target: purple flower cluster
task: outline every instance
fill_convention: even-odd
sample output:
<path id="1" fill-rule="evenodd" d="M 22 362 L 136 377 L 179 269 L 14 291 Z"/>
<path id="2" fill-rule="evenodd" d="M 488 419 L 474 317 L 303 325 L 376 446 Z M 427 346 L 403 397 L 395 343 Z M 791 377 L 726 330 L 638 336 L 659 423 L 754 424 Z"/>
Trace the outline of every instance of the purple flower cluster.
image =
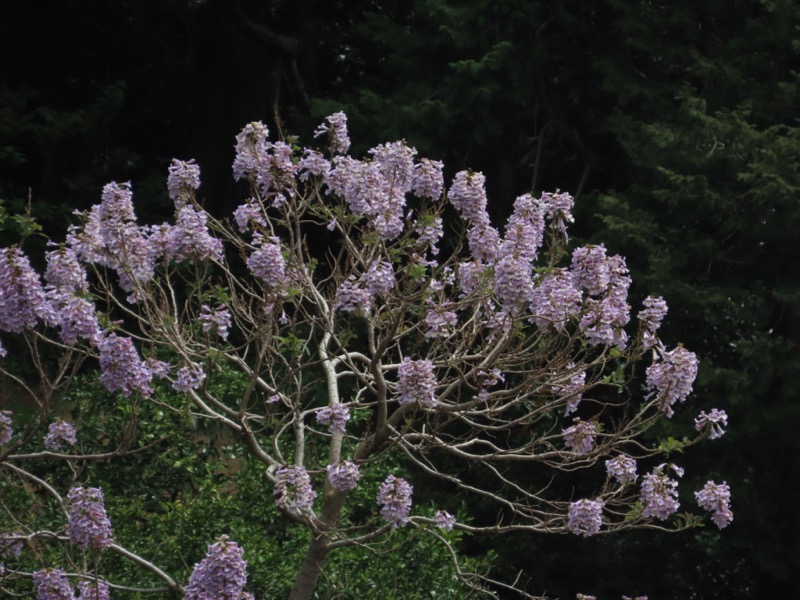
<path id="1" fill-rule="evenodd" d="M 637 465 L 636 460 L 629 456 L 621 454 L 614 458 L 607 460 L 605 463 L 608 476 L 614 478 L 618 483 L 623 485 L 635 482 L 638 477 L 637 472 Z"/>
<path id="2" fill-rule="evenodd" d="M 98 488 L 73 487 L 68 494 L 67 499 L 69 506 L 69 513 L 68 526 L 70 541 L 85 550 L 89 547 L 104 548 L 112 545 L 112 533 L 110 521 L 105 510 L 102 490 Z"/>
<path id="3" fill-rule="evenodd" d="M 302 513 L 311 511 L 316 494 L 311 485 L 310 477 L 303 466 L 283 466 L 275 474 L 274 494 L 277 496 L 276 503 L 279 508 L 292 512 Z"/>
<path id="4" fill-rule="evenodd" d="M 267 154 L 269 147 L 268 137 L 269 132 L 266 126 L 260 122 L 251 122 L 245 126 L 241 132 L 236 136 L 235 155 L 233 166 L 234 178 L 238 181 L 243 178 L 256 178 L 261 165 L 267 162 Z"/>
<path id="5" fill-rule="evenodd" d="M 77 436 L 75 428 L 69 423 L 60 419 L 49 424 L 48 433 L 44 440 L 44 446 L 49 449 L 56 451 L 61 449 L 65 443 L 71 447 L 77 442 Z"/>
<path id="6" fill-rule="evenodd" d="M 191 200 L 195 191 L 200 187 L 200 169 L 193 159 L 186 161 L 181 161 L 177 159 L 173 159 L 168 169 L 167 187 L 169 192 L 169 197 L 174 201 L 176 208 L 180 208 Z"/>
<path id="7" fill-rule="evenodd" d="M 350 461 L 340 461 L 336 464 L 327 465 L 327 476 L 328 480 L 333 487 L 341 491 L 350 491 L 356 487 L 361 475 L 358 465 Z"/>
<path id="8" fill-rule="evenodd" d="M 235 210 L 233 215 L 240 232 L 245 232 L 257 225 L 264 227 L 266 226 L 266 221 L 263 215 L 261 206 L 255 199 L 251 198 Z"/>
<path id="9" fill-rule="evenodd" d="M 60 336 L 63 342 L 70 345 L 76 343 L 79 338 L 88 339 L 94 346 L 99 340 L 100 330 L 93 304 L 86 297 L 88 290 L 88 283 L 84 268 L 80 265 L 77 254 L 70 248 L 65 247 L 47 254 L 47 268 L 45 276 L 47 297 L 53 307 L 60 330 Z"/>
<path id="10" fill-rule="evenodd" d="M 583 389 L 585 385 L 586 372 L 581 369 L 576 369 L 575 364 L 570 362 L 565 367 L 566 374 L 559 374 L 557 378 L 550 384 L 550 388 L 553 393 L 560 398 L 567 400 L 567 405 L 565 411 L 565 416 L 570 414 L 576 411 L 583 396 Z"/>
<path id="11" fill-rule="evenodd" d="M 533 321 L 541 328 L 547 330 L 554 328 L 559 331 L 563 330 L 568 320 L 577 316 L 581 307 L 582 294 L 574 285 L 573 279 L 568 270 L 561 268 L 555 268 L 541 279 L 535 287 L 530 297 L 530 307 Z"/>
<path id="12" fill-rule="evenodd" d="M 439 199 L 443 192 L 444 187 L 443 170 L 443 162 L 422 158 L 414 167 L 411 184 L 411 190 L 417 197 L 430 199 L 434 201 Z"/>
<path id="13" fill-rule="evenodd" d="M 18 247 L 0 249 L 0 331 L 16 333 L 21 333 L 25 327 L 34 327 L 38 319 L 50 324 L 55 323 L 55 314 L 47 299 L 39 277 L 31 266 L 28 258 Z"/>
<path id="14" fill-rule="evenodd" d="M 406 202 L 405 195 L 411 190 L 413 169 L 413 162 L 410 158 L 417 152 L 401 142 L 386 144 L 369 150 L 373 155 L 373 161 L 359 161 L 346 156 L 335 159 L 335 165 L 327 177 L 326 183 L 329 190 L 343 198 L 355 216 L 366 218 L 370 226 L 384 239 L 391 240 L 399 236 L 404 230 L 403 215 Z"/>
<path id="15" fill-rule="evenodd" d="M 407 356 L 398 368 L 397 400 L 402 405 L 417 402 L 423 406 L 432 407 L 437 403 L 435 392 L 436 381 L 433 363 L 429 360 L 411 360 Z"/>
<path id="16" fill-rule="evenodd" d="M 478 222 L 474 222 L 467 232 L 467 239 L 472 256 L 479 261 L 491 265 L 495 263 L 500 255 L 501 245 L 499 232 L 489 223 L 487 214 L 484 221 Z"/>
<path id="17" fill-rule="evenodd" d="M 90 581 L 86 580 L 82 580 L 78 582 L 77 587 L 79 593 L 77 600 L 109 600 L 110 596 L 110 592 L 108 584 L 103 581 L 97 580 Z"/>
<path id="18" fill-rule="evenodd" d="M 130 338 L 122 337 L 110 331 L 102 337 L 98 345 L 100 356 L 100 366 L 102 372 L 99 379 L 109 391 L 121 391 L 126 397 L 135 391 L 145 396 L 149 396 L 152 392 L 150 385 L 152 374 L 140 357 Z"/>
<path id="19" fill-rule="evenodd" d="M 201 306 L 201 313 L 198 319 L 202 326 L 202 331 L 205 333 L 215 332 L 220 339 L 227 341 L 229 330 L 231 326 L 231 314 L 226 305 L 221 305 L 213 310 L 206 304 Z"/>
<path id="20" fill-rule="evenodd" d="M 208 216 L 206 212 L 197 210 L 189 204 L 180 208 L 178 212 L 175 225 L 169 226 L 160 232 L 162 248 L 165 259 L 179 261 L 221 259 L 223 250 L 222 242 L 210 235 L 207 225 Z"/>
<path id="21" fill-rule="evenodd" d="M 441 218 L 430 215 L 423 215 L 415 222 L 414 230 L 418 236 L 417 240 L 420 244 L 429 245 L 431 254 L 436 255 L 440 252 L 437 245 L 443 234 L 443 222 Z"/>
<path id="22" fill-rule="evenodd" d="M 448 337 L 457 321 L 457 316 L 455 312 L 448 310 L 441 306 L 437 306 L 428 310 L 426 316 L 425 321 L 427 326 L 427 330 L 425 334 L 425 338 L 433 338 Z"/>
<path id="23" fill-rule="evenodd" d="M 668 477 L 663 471 L 667 464 L 662 464 L 654 469 L 652 473 L 646 474 L 643 478 L 641 489 L 641 499 L 644 517 L 654 517 L 663 521 L 676 512 L 680 505 L 678 500 L 677 481 Z M 671 466 L 680 477 L 683 473 L 681 468 Z"/>
<path id="24" fill-rule="evenodd" d="M 359 281 L 367 293 L 371 296 L 380 295 L 385 296 L 395 287 L 395 276 L 393 267 L 391 263 L 383 261 L 377 261 L 370 264 L 367 270 L 360 276 Z"/>
<path id="25" fill-rule="evenodd" d="M 697 431 L 710 430 L 709 438 L 713 440 L 722 437 L 726 431 L 722 428 L 728 426 L 727 413 L 723 410 L 719 410 L 714 408 L 707 414 L 703 410 L 695 420 L 695 426 Z"/>
<path id="26" fill-rule="evenodd" d="M 9 443 L 13 436 L 12 415 L 12 411 L 8 410 L 0 410 L 0 445 L 4 445 Z"/>
<path id="27" fill-rule="evenodd" d="M 412 504 L 412 486 L 406 482 L 404 478 L 397 478 L 393 475 L 389 475 L 379 488 L 377 496 L 377 502 L 381 507 L 380 514 L 386 521 L 391 523 L 392 529 L 407 524 Z"/>
<path id="28" fill-rule="evenodd" d="M 524 194 L 515 200 L 513 213 L 508 219 L 505 229 L 505 240 L 503 246 L 503 254 L 513 256 L 518 259 L 531 262 L 536 259 L 540 247 L 543 241 L 544 233 L 544 212 L 543 205 L 530 194 Z"/>
<path id="29" fill-rule="evenodd" d="M 592 296 L 600 296 L 607 290 L 611 280 L 611 272 L 607 261 L 606 250 L 603 245 L 579 247 L 573 252 L 571 270 L 576 284 Z"/>
<path id="30" fill-rule="evenodd" d="M 593 500 L 583 499 L 572 503 L 569 508 L 567 528 L 573 533 L 587 537 L 599 532 L 602 524 L 602 512 L 605 502 L 601 499 Z"/>
<path id="31" fill-rule="evenodd" d="M 74 600 L 74 592 L 70 584 L 65 572 L 59 569 L 46 568 L 33 573 L 33 581 L 36 588 L 37 596 L 37 600 Z"/>
<path id="32" fill-rule="evenodd" d="M 642 302 L 645 308 L 639 312 L 638 317 L 642 324 L 643 332 L 643 346 L 647 349 L 656 344 L 656 333 L 668 311 L 667 303 L 660 297 L 655 297 L 649 296 Z"/>
<path id="33" fill-rule="evenodd" d="M 436 512 L 433 518 L 434 524 L 436 527 L 447 531 L 452 531 L 455 525 L 456 521 L 455 517 L 447 512 L 448 511 L 440 510 Z"/>
<path id="34" fill-rule="evenodd" d="M 340 310 L 344 312 L 369 315 L 372 310 L 372 298 L 368 292 L 351 276 L 338 287 L 334 300 L 333 306 L 334 310 Z"/>
<path id="35" fill-rule="evenodd" d="M 573 425 L 562 431 L 564 439 L 565 445 L 576 454 L 584 454 L 590 452 L 595 446 L 596 427 L 592 421 L 583 421 L 579 418 L 574 418 Z"/>
<path id="36" fill-rule="evenodd" d="M 187 393 L 191 390 L 199 388 L 202 384 L 206 377 L 203 366 L 198 363 L 191 363 L 187 366 L 184 366 L 179 369 L 175 380 L 172 384 L 173 389 L 180 392 Z"/>
<path id="37" fill-rule="evenodd" d="M 346 154 L 350 146 L 350 141 L 347 129 L 347 118 L 345 112 L 338 112 L 330 115 L 326 119 L 326 123 L 320 124 L 313 134 L 315 138 L 327 134 L 328 144 L 332 154 Z"/>
<path id="38" fill-rule="evenodd" d="M 243 557 L 244 551 L 236 542 L 229 540 L 228 535 L 221 535 L 214 544 L 209 544 L 206 556 L 195 565 L 185 590 L 184 600 L 240 600 L 246 596 L 242 590 L 248 581 L 246 572 L 247 564 Z"/>
<path id="39" fill-rule="evenodd" d="M 269 238 L 269 241 L 265 241 L 261 236 L 256 236 L 256 240 L 257 248 L 248 259 L 247 264 L 248 269 L 265 283 L 270 289 L 277 290 L 281 289 L 285 285 L 286 277 L 286 264 L 282 254 L 280 242 L 278 238 Z"/>
<path id="40" fill-rule="evenodd" d="M 0 557 L 5 558 L 16 558 L 20 556 L 25 543 L 25 535 L 20 532 L 16 532 L 9 534 L 0 534 Z"/>
<path id="41" fill-rule="evenodd" d="M 460 171 L 456 174 L 448 192 L 448 200 L 459 212 L 463 218 L 476 224 L 483 223 L 488 223 L 487 204 L 487 198 L 485 190 L 485 176 L 479 172 Z"/>
<path id="42" fill-rule="evenodd" d="M 623 349 L 627 342 L 627 335 L 624 329 L 630 318 L 630 306 L 627 302 L 627 296 L 631 281 L 624 258 L 617 255 L 606 258 L 605 262 L 609 275 L 609 283 L 603 297 L 599 299 L 589 298 L 586 303 L 586 309 L 579 325 L 590 343 L 610 346 L 615 345 Z"/>
<path id="43" fill-rule="evenodd" d="M 533 284 L 531 276 L 531 263 L 524 259 L 518 258 L 511 254 L 507 254 L 498 260 L 495 267 L 494 293 L 501 306 L 510 312 L 519 310 L 529 303 L 531 294 L 533 290 Z"/>
<path id="44" fill-rule="evenodd" d="M 557 190 L 556 192 L 552 193 L 547 192 L 542 194 L 540 201 L 544 208 L 545 215 L 550 221 L 552 227 L 566 236 L 566 224 L 575 222 L 571 212 L 574 204 L 574 199 L 569 193 L 561 193 Z"/>
<path id="45" fill-rule="evenodd" d="M 311 149 L 305 149 L 303 155 L 298 164 L 299 170 L 299 179 L 306 182 L 310 176 L 321 177 L 326 177 L 330 171 L 331 167 L 330 163 L 321 153 Z"/>
<path id="46" fill-rule="evenodd" d="M 701 508 L 713 512 L 712 519 L 719 529 L 726 527 L 733 519 L 733 514 L 730 508 L 730 498 L 731 494 L 730 489 L 725 481 L 721 484 L 717 484 L 712 481 L 708 481 L 700 492 L 695 492 L 696 499 Z"/>
<path id="47" fill-rule="evenodd" d="M 413 159 L 416 154 L 416 149 L 407 146 L 403 141 L 397 141 L 380 145 L 369 150 L 369 154 L 373 156 L 372 160 L 388 183 L 391 190 L 396 190 L 405 193 L 412 189 L 415 167 Z"/>
<path id="48" fill-rule="evenodd" d="M 347 422 L 350 418 L 350 414 L 349 407 L 340 403 L 325 407 L 316 413 L 316 420 L 322 424 L 328 424 L 332 434 L 337 434 L 344 435 L 346 431 L 346 426 Z"/>
<path id="49" fill-rule="evenodd" d="M 695 354 L 680 346 L 673 350 L 660 352 L 660 359 L 646 369 L 646 380 L 648 389 L 656 391 L 660 410 L 664 411 L 669 418 L 674 414 L 671 406 L 678 402 L 683 402 L 692 390 L 698 369 L 698 361 Z"/>

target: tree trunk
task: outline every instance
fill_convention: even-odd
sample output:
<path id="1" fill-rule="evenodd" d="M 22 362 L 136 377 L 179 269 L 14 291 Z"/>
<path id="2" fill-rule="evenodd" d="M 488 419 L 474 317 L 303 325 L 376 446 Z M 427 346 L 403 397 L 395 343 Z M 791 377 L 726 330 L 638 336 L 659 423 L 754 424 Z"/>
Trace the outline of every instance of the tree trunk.
<path id="1" fill-rule="evenodd" d="M 288 600 L 311 600 L 325 560 L 330 551 L 324 534 L 320 534 L 313 538 L 304 558 L 303 562 Z"/>
<path id="2" fill-rule="evenodd" d="M 329 541 L 325 531 L 313 533 L 313 537 L 305 556 L 288 600 L 310 600 L 312 596 L 323 567 L 324 562 L 331 549 L 328 544 Z M 319 522 L 327 531 L 337 525 L 347 493 L 334 489 L 326 480 L 323 507 L 319 517 Z"/>

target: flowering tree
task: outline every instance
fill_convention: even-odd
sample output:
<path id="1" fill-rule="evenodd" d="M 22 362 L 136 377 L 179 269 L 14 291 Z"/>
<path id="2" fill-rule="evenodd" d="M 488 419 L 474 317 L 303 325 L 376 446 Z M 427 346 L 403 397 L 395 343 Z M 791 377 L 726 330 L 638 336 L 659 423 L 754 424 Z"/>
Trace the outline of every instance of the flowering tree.
<path id="1" fill-rule="evenodd" d="M 88 557 L 113 551 L 160 578 L 164 586 L 138 592 L 170 590 L 187 598 L 247 598 L 245 552 L 226 535 L 213 542 L 185 585 L 114 537 L 101 490 L 82 480 L 79 468 L 67 491 L 38 477 L 25 465 L 44 459 L 78 465 L 85 461 L 118 458 L 123 452 L 80 454 L 72 448 L 80 434 L 70 422 L 54 419 L 55 400 L 91 358 L 99 361 L 100 380 L 109 392 L 138 397 L 226 427 L 266 469 L 265 482 L 282 514 L 310 530 L 311 540 L 290 597 L 311 598 L 328 553 L 349 545 L 368 548 L 410 525 L 447 542 L 444 531 L 562 533 L 590 536 L 634 528 L 676 529 L 697 523 L 689 514 L 677 519 L 679 466 L 661 463 L 639 479 L 637 463 L 660 454 L 641 434 L 687 399 L 697 372 L 696 355 L 679 345 L 670 349 L 657 336 L 668 307 L 662 298 L 648 297 L 632 324 L 628 294 L 631 281 L 622 256 L 609 256 L 603 245 L 567 249 L 572 197 L 562 192 L 520 196 L 502 233 L 490 223 L 482 174 L 461 171 L 445 189 L 441 163 L 423 158 L 401 141 L 379 145 L 363 160 L 350 157 L 345 115 L 337 112 L 315 132 L 327 141 L 327 154 L 269 139 L 265 126 L 251 122 L 236 138 L 235 178 L 250 182 L 252 194 L 225 223 L 212 218 L 198 205 L 199 166 L 174 160 L 166 183 L 175 207 L 174 224 L 138 225 L 129 184 L 107 184 L 101 199 L 48 255 L 43 284 L 19 246 L 0 249 L 0 331 L 23 340 L 40 380 L 33 384 L 3 369 L 37 409 L 35 418 L 19 425 L 11 411 L 0 412 L 0 470 L 10 484 L 29 486 L 57 501 L 63 515 L 48 531 L 26 526 L 25 515 L 15 515 L 16 530 L 3 532 L 4 578 L 31 578 L 40 598 L 72 598 L 75 579 L 81 598 L 105 598 L 117 584 L 87 559 L 70 572 L 51 564 L 32 574 L 15 568 L 14 560 L 28 543 L 72 544 Z M 456 505 L 414 514 L 414 472 L 440 479 L 443 485 L 497 506 L 498 521 L 488 524 L 458 522 Z M 348 502 L 365 472 L 385 468 L 379 458 L 389 453 L 402 455 L 407 471 L 381 474 L 373 507 L 351 507 Z M 709 482 L 695 497 L 720 528 L 732 521 L 728 485 Z M 530 473 L 586 473 L 587 491 L 563 493 Z M 726 413 L 715 409 L 696 418 L 696 436 L 678 445 L 723 435 Z M 211 384 L 230 367 L 244 380 L 243 393 L 222 394 Z M 646 390 L 628 389 L 639 364 L 645 370 Z M 478 588 L 489 579 L 457 568 L 458 575 Z M 442 247 L 445 218 L 453 222 L 455 243 Z M 167 387 L 183 395 L 183 407 L 164 401 Z M 323 233 L 331 242 L 322 250 L 312 241 Z"/>

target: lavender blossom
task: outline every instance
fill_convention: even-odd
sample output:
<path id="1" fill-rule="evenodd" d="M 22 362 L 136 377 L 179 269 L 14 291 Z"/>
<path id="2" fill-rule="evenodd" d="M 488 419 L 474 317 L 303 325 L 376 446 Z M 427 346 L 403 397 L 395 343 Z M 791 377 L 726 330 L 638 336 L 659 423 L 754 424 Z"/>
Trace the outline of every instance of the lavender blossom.
<path id="1" fill-rule="evenodd" d="M 487 210 L 487 199 L 485 189 L 485 176 L 479 172 L 474 173 L 466 171 L 460 171 L 455 176 L 448 193 L 448 200 L 459 212 L 464 219 L 476 225 L 483 224 L 488 225 L 489 221 Z"/>
<path id="2" fill-rule="evenodd" d="M 655 468 L 652 473 L 644 475 L 641 490 L 641 500 L 644 508 L 642 515 L 647 518 L 654 517 L 663 521 L 678 510 L 680 504 L 678 500 L 677 481 L 668 477 L 664 472 L 664 468 L 669 465 L 663 464 Z M 672 467 L 678 475 L 682 475 L 682 470 Z"/>
<path id="3" fill-rule="evenodd" d="M 203 366 L 197 363 L 191 363 L 187 366 L 183 366 L 178 370 L 176 379 L 172 384 L 173 389 L 180 392 L 187 393 L 191 390 L 198 389 L 202 384 L 206 377 Z"/>
<path id="4" fill-rule="evenodd" d="M 179 209 L 175 225 L 169 228 L 164 243 L 164 255 L 167 260 L 183 261 L 188 260 L 220 260 L 222 256 L 223 246 L 221 241 L 211 236 L 208 230 L 207 223 L 208 216 L 206 212 L 197 210 L 189 204 Z"/>
<path id="5" fill-rule="evenodd" d="M 423 406 L 430 407 L 435 406 L 437 402 L 435 395 L 436 380 L 433 363 L 429 360 L 411 360 L 407 356 L 398 368 L 397 400 L 402 405 L 418 402 Z"/>
<path id="6" fill-rule="evenodd" d="M 71 447 L 76 443 L 77 437 L 75 428 L 69 423 L 60 419 L 50 424 L 47 435 L 44 440 L 44 446 L 49 449 L 56 451 L 61 449 L 65 443 Z"/>
<path id="7" fill-rule="evenodd" d="M 370 315 L 372 308 L 372 298 L 368 292 L 364 289 L 351 277 L 344 281 L 337 289 L 333 304 L 333 309 L 351 313 L 362 313 L 366 315 Z"/>
<path id="8" fill-rule="evenodd" d="M 567 223 L 574 223 L 574 218 L 571 212 L 574 204 L 574 199 L 569 193 L 561 193 L 557 190 L 553 193 L 543 193 L 540 201 L 543 205 L 546 218 L 550 220 L 551 226 L 566 237 L 567 233 Z"/>
<path id="9" fill-rule="evenodd" d="M 255 199 L 251 198 L 235 209 L 233 215 L 239 229 L 243 233 L 254 228 L 254 225 L 259 225 L 266 228 L 266 221 L 263 215 L 261 207 Z"/>
<path id="10" fill-rule="evenodd" d="M 17 247 L 0 249 L 0 331 L 15 333 L 21 333 L 25 327 L 34 327 L 39 319 L 48 324 L 55 324 L 55 314 L 47 300 L 39 276 L 33 269 L 26 255 Z"/>
<path id="11" fill-rule="evenodd" d="M 548 330 L 553 328 L 562 332 L 568 320 L 577 316 L 580 309 L 582 296 L 581 292 L 574 286 L 572 277 L 566 269 L 560 268 L 555 268 L 541 279 L 535 286 L 530 298 L 530 309 L 533 321 L 541 328 Z"/>
<path id="12" fill-rule="evenodd" d="M 639 312 L 638 317 L 642 324 L 643 332 L 643 343 L 645 350 L 656 344 L 656 333 L 668 311 L 667 303 L 660 297 L 655 297 L 649 296 L 642 302 L 645 308 Z"/>
<path id="13" fill-rule="evenodd" d="M 303 155 L 298 164 L 299 170 L 299 179 L 306 182 L 310 176 L 321 177 L 326 177 L 331 168 L 330 162 L 319 152 L 309 149 L 305 149 Z"/>
<path id="14" fill-rule="evenodd" d="M 601 245 L 577 248 L 573 251 L 571 270 L 577 286 L 585 290 L 589 295 L 600 296 L 607 290 L 611 280 L 611 274 L 607 260 L 605 247 Z"/>
<path id="15" fill-rule="evenodd" d="M 110 521 L 106 513 L 103 501 L 103 494 L 101 488 L 93 488 L 73 487 L 68 494 L 67 499 L 69 506 L 69 517 L 68 526 L 70 541 L 84 550 L 91 546 L 95 548 L 106 548 L 112 544 L 112 533 Z"/>
<path id="16" fill-rule="evenodd" d="M 221 535 L 214 544 L 209 544 L 206 556 L 195 565 L 185 590 L 184 600 L 239 600 L 247 595 L 242 592 L 247 580 L 246 570 L 247 564 L 243 557 L 244 551 L 236 542 L 230 541 L 228 535 Z"/>
<path id="17" fill-rule="evenodd" d="M 718 484 L 712 481 L 708 481 L 702 490 L 694 493 L 699 505 L 704 509 L 713 512 L 712 519 L 719 529 L 722 529 L 732 522 L 733 518 L 733 514 L 730 508 L 730 498 L 731 494 L 730 489 L 726 482 Z"/>
<path id="18" fill-rule="evenodd" d="M 614 478 L 619 484 L 624 485 L 627 483 L 635 482 L 638 477 L 637 472 L 637 464 L 634 458 L 621 454 L 616 457 L 605 462 L 607 472 L 609 476 Z"/>
<path id="19" fill-rule="evenodd" d="M 565 445 L 576 454 L 584 454 L 589 452 L 593 449 L 595 444 L 596 428 L 594 423 L 589 421 L 583 421 L 579 418 L 574 418 L 573 425 L 562 431 L 564 439 Z"/>
<path id="20" fill-rule="evenodd" d="M 377 261 L 370 264 L 369 268 L 360 276 L 359 281 L 367 293 L 371 296 L 379 295 L 386 296 L 395 287 L 395 276 L 393 267 L 391 263 L 383 261 Z"/>
<path id="21" fill-rule="evenodd" d="M 423 157 L 414 167 L 411 185 L 411 190 L 417 197 L 429 199 L 433 201 L 437 200 L 441 197 L 444 188 L 443 171 L 443 162 L 431 160 Z"/>
<path id="22" fill-rule="evenodd" d="M 198 319 L 202 324 L 202 331 L 205 333 L 215 332 L 220 339 L 227 341 L 229 330 L 231 326 L 231 314 L 226 305 L 219 305 L 216 309 L 212 310 L 209 306 L 205 304 L 201 306 L 201 313 Z"/>
<path id="23" fill-rule="evenodd" d="M 74 600 L 74 592 L 70 584 L 65 572 L 59 569 L 46 568 L 33 573 L 33 580 L 37 594 L 37 600 Z"/>
<path id="24" fill-rule="evenodd" d="M 726 431 L 722 428 L 728 426 L 728 418 L 725 411 L 714 408 L 707 414 L 703 410 L 695 420 L 695 426 L 697 431 L 710 430 L 709 438 L 713 440 L 722 437 Z"/>
<path id="25" fill-rule="evenodd" d="M 94 580 L 90 581 L 86 580 L 82 580 L 78 582 L 77 587 L 79 594 L 76 600 L 109 600 L 110 596 L 110 592 L 108 584 L 106 582 L 99 580 Z"/>
<path id="26" fill-rule="evenodd" d="M 286 466 L 279 468 L 275 475 L 274 493 L 277 497 L 276 502 L 277 506 L 286 511 L 302 513 L 311 512 L 316 494 L 311 485 L 310 477 L 303 466 Z"/>
<path id="27" fill-rule="evenodd" d="M 420 244 L 429 245 L 431 254 L 436 255 L 440 252 L 437 245 L 443 234 L 443 222 L 441 218 L 435 216 L 422 214 L 415 224 L 414 229 L 418 236 L 417 240 Z"/>
<path id="28" fill-rule="evenodd" d="M 446 531 L 452 531 L 456 522 L 455 517 L 446 511 L 440 510 L 436 512 L 433 518 L 434 524 L 437 528 L 443 529 Z"/>
<path id="29" fill-rule="evenodd" d="M 336 464 L 327 465 L 327 476 L 328 480 L 333 487 L 341 491 L 350 491 L 356 487 L 361 475 L 358 465 L 350 461 L 340 461 Z"/>
<path id="30" fill-rule="evenodd" d="M 391 523 L 392 530 L 408 523 L 408 517 L 412 504 L 412 494 L 413 488 L 402 478 L 397 478 L 393 475 L 389 475 L 379 489 L 377 496 L 377 502 L 381 507 L 380 514 L 387 521 Z"/>
<path id="31" fill-rule="evenodd" d="M 329 148 L 333 154 L 346 154 L 350 146 L 350 141 L 347 129 L 347 118 L 345 112 L 338 112 L 326 117 L 326 123 L 321 124 L 313 133 L 315 138 L 327 134 Z"/>
<path id="32" fill-rule="evenodd" d="M 168 169 L 167 187 L 169 192 L 169 196 L 175 204 L 176 208 L 179 209 L 191 200 L 195 192 L 200 187 L 200 169 L 193 159 L 186 161 L 182 161 L 173 159 Z"/>
<path id="33" fill-rule="evenodd" d="M 99 345 L 101 374 L 99 379 L 109 391 L 121 391 L 126 397 L 135 391 L 145 396 L 149 396 L 152 392 L 150 385 L 152 374 L 141 359 L 130 338 L 121 337 L 111 331 L 101 338 Z"/>
<path id="34" fill-rule="evenodd" d="M 512 254 L 501 257 L 495 266 L 494 292 L 499 304 L 510 312 L 520 311 L 530 300 L 530 296 L 533 290 L 533 283 L 531 277 L 531 266 L 529 262 L 523 259 L 515 258 Z"/>
<path id="35" fill-rule="evenodd" d="M 437 306 L 427 311 L 425 321 L 428 329 L 425 334 L 425 338 L 439 338 L 449 336 L 453 328 L 457 321 L 457 316 L 455 312 L 447 310 L 441 306 Z"/>
<path id="36" fill-rule="evenodd" d="M 566 374 L 559 374 L 557 378 L 550 384 L 550 388 L 553 393 L 560 398 L 567 400 L 567 405 L 565 411 L 566 416 L 576 411 L 583 396 L 583 389 L 585 385 L 586 372 L 581 369 L 576 369 L 576 365 L 570 361 L 565 368 Z"/>
<path id="37" fill-rule="evenodd" d="M 502 253 L 507 256 L 511 255 L 520 260 L 529 261 L 535 260 L 543 240 L 544 232 L 544 210 L 541 202 L 535 199 L 529 194 L 524 194 L 515 200 L 513 213 L 509 218 L 505 228 L 505 239 Z"/>
<path id="38" fill-rule="evenodd" d="M 259 236 L 256 239 L 257 248 L 248 259 L 247 264 L 248 269 L 265 283 L 270 288 L 275 290 L 280 289 L 285 285 L 286 279 L 286 264 L 282 254 L 280 242 L 279 238 L 269 238 L 268 242 Z"/>
<path id="39" fill-rule="evenodd" d="M 22 533 L 17 531 L 10 534 L 0 534 L 0 557 L 8 559 L 9 558 L 18 558 L 24 548 L 26 536 Z"/>
<path id="40" fill-rule="evenodd" d="M 470 227 L 467 232 L 467 238 L 471 254 L 477 260 L 486 264 L 493 265 L 499 258 L 501 248 L 499 232 L 491 225 L 490 226 L 487 215 L 486 219 Z"/>
<path id="41" fill-rule="evenodd" d="M 329 424 L 331 434 L 345 435 L 346 427 L 347 422 L 350 418 L 350 414 L 349 407 L 340 403 L 325 407 L 316 413 L 316 420 L 322 424 Z"/>
<path id="42" fill-rule="evenodd" d="M 601 499 L 593 500 L 584 499 L 571 503 L 569 508 L 567 528 L 573 533 L 586 537 L 593 535 L 599 532 L 602 524 L 602 512 L 605 502 Z"/>
<path id="43" fill-rule="evenodd" d="M 4 445 L 9 443 L 13 436 L 12 415 L 12 411 L 8 410 L 0 410 L 0 445 Z"/>
<path id="44" fill-rule="evenodd" d="M 369 150 L 369 154 L 373 157 L 372 161 L 379 169 L 388 183 L 390 188 L 404 195 L 412 189 L 415 166 L 412 159 L 416 154 L 416 149 L 409 147 L 401 140 L 380 145 Z"/>
<path id="45" fill-rule="evenodd" d="M 241 132 L 237 135 L 235 148 L 236 154 L 233 165 L 234 178 L 238 181 L 243 178 L 255 179 L 259 166 L 265 162 L 269 145 L 268 138 L 269 133 L 267 128 L 262 122 L 251 122 L 245 126 Z"/>
<path id="46" fill-rule="evenodd" d="M 692 390 L 693 383 L 697 375 L 698 361 L 695 354 L 680 346 L 673 350 L 660 352 L 660 359 L 646 369 L 646 380 L 648 389 L 655 390 L 660 410 L 664 411 L 669 418 L 674 414 L 671 406 L 678 402 L 683 402 Z"/>

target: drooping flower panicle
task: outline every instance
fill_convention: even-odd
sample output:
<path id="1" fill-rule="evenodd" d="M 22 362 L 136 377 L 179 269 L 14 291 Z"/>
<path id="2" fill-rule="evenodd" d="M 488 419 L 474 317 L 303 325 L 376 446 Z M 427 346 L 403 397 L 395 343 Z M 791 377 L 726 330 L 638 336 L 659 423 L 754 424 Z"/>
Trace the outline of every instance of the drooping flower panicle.
<path id="1" fill-rule="evenodd" d="M 70 541 L 84 550 L 90 547 L 102 549 L 112 545 L 112 535 L 111 524 L 105 509 L 102 490 L 98 488 L 73 487 L 70 491 L 67 498 L 69 506 L 69 520 L 68 525 Z"/>

